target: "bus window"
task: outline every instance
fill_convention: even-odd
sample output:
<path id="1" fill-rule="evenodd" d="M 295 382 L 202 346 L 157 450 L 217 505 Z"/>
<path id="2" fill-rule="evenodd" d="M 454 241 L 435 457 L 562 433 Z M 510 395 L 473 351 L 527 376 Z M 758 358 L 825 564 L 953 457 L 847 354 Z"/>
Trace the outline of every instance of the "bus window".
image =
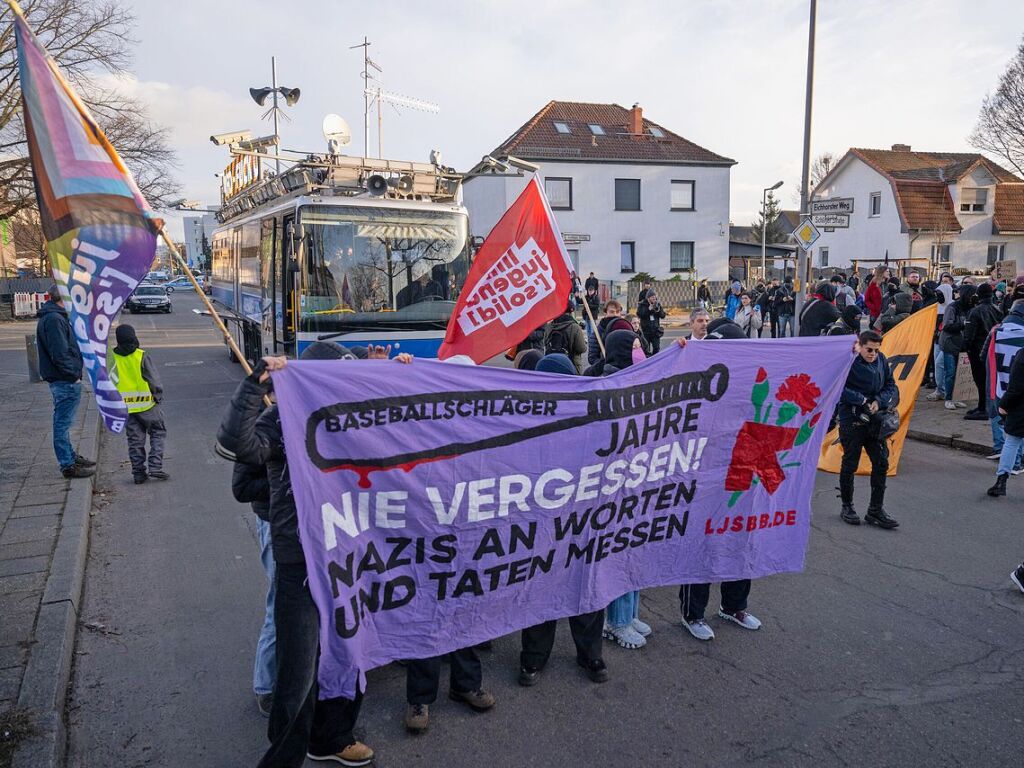
<path id="1" fill-rule="evenodd" d="M 252 286 L 260 286 L 260 222 L 254 221 L 244 224 L 241 230 L 240 244 L 239 281 L 242 285 Z"/>
<path id="2" fill-rule="evenodd" d="M 284 217 L 278 252 L 281 256 L 278 260 L 277 271 L 279 290 L 283 305 L 283 326 L 282 341 L 286 344 L 292 343 L 295 338 L 296 325 L 294 276 L 290 266 L 295 254 L 293 255 L 295 219 L 294 214 Z"/>

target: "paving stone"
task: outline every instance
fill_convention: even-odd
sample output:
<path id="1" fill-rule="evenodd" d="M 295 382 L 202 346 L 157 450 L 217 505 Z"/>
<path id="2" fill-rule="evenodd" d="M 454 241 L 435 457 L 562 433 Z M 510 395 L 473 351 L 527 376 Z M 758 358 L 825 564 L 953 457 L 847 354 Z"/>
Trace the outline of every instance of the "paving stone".
<path id="1" fill-rule="evenodd" d="M 0 699 L 13 699 L 17 697 L 23 675 L 23 671 L 20 666 L 6 669 L 0 669 Z"/>
<path id="2" fill-rule="evenodd" d="M 0 547 L 12 544 L 55 538 L 59 527 L 59 516 L 51 515 L 50 516 L 15 519 L 8 519 L 0 535 Z"/>
<path id="3" fill-rule="evenodd" d="M 0 561 L 45 555 L 49 556 L 52 552 L 55 544 L 55 538 L 51 539 L 44 539 L 17 543 L 5 546 L 0 546 Z"/>
<path id="4" fill-rule="evenodd" d="M 0 561 L 0 577 L 4 577 L 18 575 L 36 573 L 46 571 L 49 565 L 51 559 L 47 554 L 42 556 L 19 558 L 4 561 Z"/>
<path id="5" fill-rule="evenodd" d="M 53 504 L 33 505 L 26 505 L 16 504 L 11 512 L 10 517 L 12 519 L 43 516 L 48 515 L 59 515 L 64 511 L 62 506 Z"/>
<path id="6" fill-rule="evenodd" d="M 0 625 L 0 646 L 12 646 L 26 641 L 31 638 L 38 608 L 38 604 L 18 607 L 12 610 L 4 610 L 4 620 Z"/>
<path id="7" fill-rule="evenodd" d="M 0 648 L 0 669 L 6 669 L 12 667 L 23 665 L 27 657 L 27 651 L 21 644 L 12 644 Z"/>
<path id="8" fill-rule="evenodd" d="M 0 578 L 0 596 L 21 592 L 42 590 L 45 584 L 47 574 L 44 572 L 37 572 L 8 576 Z"/>

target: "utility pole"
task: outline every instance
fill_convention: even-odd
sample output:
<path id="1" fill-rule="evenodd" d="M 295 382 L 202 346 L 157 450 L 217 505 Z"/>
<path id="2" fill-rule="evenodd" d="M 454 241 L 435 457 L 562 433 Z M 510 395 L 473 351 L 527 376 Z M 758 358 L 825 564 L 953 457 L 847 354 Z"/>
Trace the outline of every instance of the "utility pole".
<path id="1" fill-rule="evenodd" d="M 357 48 L 363 48 L 364 52 L 364 68 L 362 73 L 364 81 L 364 151 L 363 156 L 368 158 L 369 111 L 370 110 L 368 82 L 370 78 L 369 69 L 371 63 L 368 57 L 368 48 L 371 44 L 365 35 L 363 43 L 354 46 L 350 46 L 350 50 Z"/>
<path id="2" fill-rule="evenodd" d="M 275 162 L 275 174 L 280 176 L 280 168 L 279 151 L 280 143 L 278 119 L 278 89 L 276 77 L 276 57 L 272 56 L 272 85 L 273 91 L 272 95 L 273 101 L 273 122 L 274 134 L 277 139 L 274 144 Z"/>
<path id="3" fill-rule="evenodd" d="M 806 84 L 802 174 L 800 196 L 800 222 L 809 216 L 809 193 L 813 87 L 815 42 L 816 0 L 810 0 L 809 31 L 808 40 Z M 799 333 L 799 320 L 809 275 L 809 252 L 801 252 L 798 268 L 800 287 L 797 293 L 795 306 L 796 314 L 796 325 Z"/>

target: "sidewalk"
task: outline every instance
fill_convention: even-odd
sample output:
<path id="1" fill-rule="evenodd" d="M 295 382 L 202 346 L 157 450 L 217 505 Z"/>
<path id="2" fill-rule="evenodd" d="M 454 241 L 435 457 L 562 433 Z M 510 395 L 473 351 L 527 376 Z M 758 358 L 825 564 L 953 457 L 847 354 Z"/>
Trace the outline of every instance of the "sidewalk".
<path id="1" fill-rule="evenodd" d="M 71 481 L 61 478 L 52 449 L 52 400 L 46 383 L 29 384 L 27 377 L 12 376 L 4 381 L 4 395 L 0 403 L 0 423 L 4 424 L 5 437 L 0 446 L 0 617 L 0 722 L 15 711 L 27 717 L 20 736 L 25 739 L 16 753 L 14 765 L 48 766 L 60 764 L 64 743 L 62 716 L 68 677 L 70 670 L 87 545 L 93 478 Z M 71 435 L 73 444 L 85 456 L 95 460 L 98 446 L 97 412 L 91 391 L 86 386 Z"/>
<path id="2" fill-rule="evenodd" d="M 968 421 L 963 418 L 966 410 L 946 411 L 942 401 L 930 402 L 924 398 L 933 390 L 922 388 L 919 393 L 908 431 L 909 438 L 979 454 L 986 455 L 992 452 L 992 440 L 991 429 L 988 421 Z M 966 403 L 972 408 L 978 403 L 975 399 Z"/>

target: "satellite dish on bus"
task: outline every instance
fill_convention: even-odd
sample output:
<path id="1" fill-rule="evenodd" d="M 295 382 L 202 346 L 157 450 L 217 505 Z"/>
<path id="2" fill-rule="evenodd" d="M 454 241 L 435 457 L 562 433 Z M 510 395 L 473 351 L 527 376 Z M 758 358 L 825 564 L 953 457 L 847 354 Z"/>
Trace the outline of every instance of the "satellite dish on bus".
<path id="1" fill-rule="evenodd" d="M 336 114 L 328 114 L 323 121 L 322 128 L 323 134 L 328 143 L 329 151 L 333 154 L 338 154 L 341 147 L 348 146 L 351 142 L 351 131 L 347 122 L 340 116 Z"/>

